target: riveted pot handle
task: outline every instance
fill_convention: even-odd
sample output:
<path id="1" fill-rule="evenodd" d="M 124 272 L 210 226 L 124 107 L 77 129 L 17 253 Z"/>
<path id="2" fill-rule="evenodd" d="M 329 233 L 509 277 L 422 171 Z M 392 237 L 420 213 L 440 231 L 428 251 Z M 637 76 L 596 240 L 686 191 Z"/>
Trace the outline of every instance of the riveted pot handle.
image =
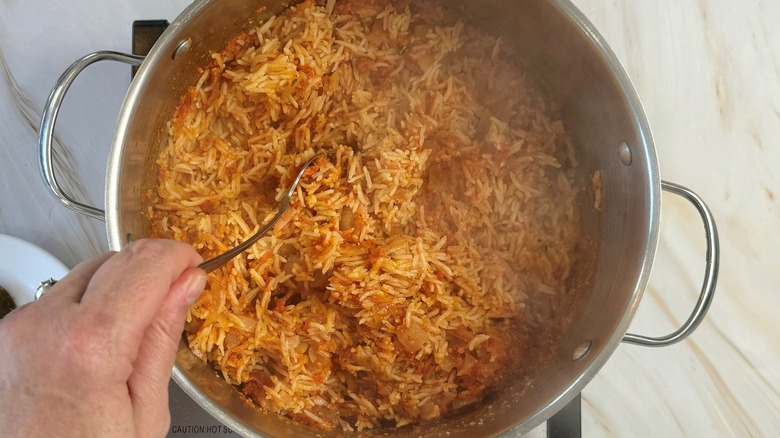
<path id="1" fill-rule="evenodd" d="M 50 192 L 69 208 L 79 213 L 101 220 L 105 220 L 105 212 L 101 209 L 79 202 L 65 192 L 59 184 L 54 169 L 52 155 L 52 143 L 55 124 L 64 96 L 75 79 L 86 67 L 98 61 L 109 60 L 121 62 L 137 66 L 141 64 L 145 57 L 108 51 L 100 51 L 86 55 L 75 62 L 59 77 L 48 98 L 43 111 L 39 132 L 39 168 L 46 185 Z"/>
<path id="2" fill-rule="evenodd" d="M 706 253 L 706 264 L 704 278 L 699 298 L 691 314 L 682 326 L 671 334 L 661 337 L 650 337 L 633 334 L 626 334 L 622 340 L 623 342 L 646 346 L 659 347 L 671 345 L 682 340 L 692 333 L 702 321 L 706 314 L 713 299 L 717 281 L 720 255 L 718 234 L 714 219 L 710 211 L 702 199 L 695 193 L 686 187 L 662 180 L 662 189 L 680 196 L 692 203 L 699 213 L 703 221 L 707 248 Z"/>

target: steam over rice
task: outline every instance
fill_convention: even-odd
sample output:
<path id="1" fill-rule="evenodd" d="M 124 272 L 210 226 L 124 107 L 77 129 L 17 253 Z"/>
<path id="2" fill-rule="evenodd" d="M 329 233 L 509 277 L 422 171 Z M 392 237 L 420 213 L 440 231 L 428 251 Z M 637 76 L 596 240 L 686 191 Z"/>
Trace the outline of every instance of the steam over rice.
<path id="1" fill-rule="evenodd" d="M 275 198 L 288 186 L 300 165 L 318 151 L 330 151 L 308 170 L 288 211 L 274 230 L 241 256 L 210 275 L 206 290 L 190 309 L 186 331 L 190 348 L 258 406 L 322 429 L 357 430 L 430 421 L 476 401 L 524 364 L 550 354 L 554 329 L 569 323 L 560 306 L 579 233 L 570 168 L 575 164 L 564 126 L 545 105 L 541 92 L 501 40 L 482 34 L 434 4 L 362 0 L 340 1 L 323 6 L 307 1 L 234 38 L 214 59 L 185 97 L 169 125 L 169 139 L 158 157 L 159 179 L 148 213 L 155 235 L 190 242 L 208 259 L 252 236 L 274 213 Z"/>

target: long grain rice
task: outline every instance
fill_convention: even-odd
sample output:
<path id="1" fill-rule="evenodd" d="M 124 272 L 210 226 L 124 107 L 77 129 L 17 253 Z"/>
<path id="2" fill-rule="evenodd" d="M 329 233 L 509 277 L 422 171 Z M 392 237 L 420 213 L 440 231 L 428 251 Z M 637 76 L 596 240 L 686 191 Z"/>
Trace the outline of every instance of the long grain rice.
<path id="1" fill-rule="evenodd" d="M 322 6 L 306 1 L 236 37 L 212 62 L 185 96 L 169 125 L 169 137 L 159 156 L 159 178 L 149 215 L 154 235 L 190 242 L 206 259 L 238 244 L 270 218 L 276 197 L 290 183 L 297 167 L 320 149 L 331 152 L 306 174 L 283 222 L 242 256 L 210 275 L 206 290 L 190 309 L 186 331 L 191 351 L 210 363 L 256 405 L 322 429 L 350 430 L 411 424 L 431 420 L 480 399 L 534 354 L 543 354 L 549 343 L 531 342 L 535 335 L 563 322 L 549 304 L 565 292 L 578 233 L 573 183 L 567 169 L 575 162 L 571 143 L 532 76 L 516 61 L 506 42 L 485 35 L 442 8 L 426 2 L 393 4 L 385 0 L 329 0 Z"/>

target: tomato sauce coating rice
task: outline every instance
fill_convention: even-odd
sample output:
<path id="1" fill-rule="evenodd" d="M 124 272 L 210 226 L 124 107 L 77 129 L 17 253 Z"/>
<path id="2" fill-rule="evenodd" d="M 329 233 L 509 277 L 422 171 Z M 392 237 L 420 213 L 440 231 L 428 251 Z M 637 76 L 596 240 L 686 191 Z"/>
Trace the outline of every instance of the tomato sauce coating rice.
<path id="1" fill-rule="evenodd" d="M 185 335 L 191 349 L 256 406 L 324 430 L 357 430 L 413 424 L 435 419 L 480 400 L 526 361 L 553 353 L 553 329 L 570 323 L 559 301 L 565 295 L 580 231 L 572 169 L 576 164 L 571 141 L 539 84 L 503 41 L 479 31 L 456 13 L 428 1 L 338 0 L 327 5 L 305 1 L 235 37 L 212 61 L 185 95 L 169 123 L 167 141 L 157 158 L 158 178 L 148 210 L 153 235 L 189 242 L 208 259 L 251 237 L 274 213 L 275 198 L 290 184 L 300 165 L 318 151 L 328 151 L 307 171 L 290 206 L 274 230 L 239 257 L 211 274 L 205 292 L 190 308 Z"/>

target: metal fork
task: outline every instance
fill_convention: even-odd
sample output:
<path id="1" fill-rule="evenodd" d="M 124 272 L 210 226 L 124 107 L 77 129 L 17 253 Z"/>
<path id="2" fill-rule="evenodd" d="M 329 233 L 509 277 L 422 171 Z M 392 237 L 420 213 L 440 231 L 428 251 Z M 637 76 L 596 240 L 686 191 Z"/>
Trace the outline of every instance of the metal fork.
<path id="1" fill-rule="evenodd" d="M 277 212 L 275 216 L 256 233 L 246 240 L 237 246 L 219 255 L 200 264 L 198 268 L 202 269 L 209 273 L 220 267 L 247 249 L 268 232 L 278 221 L 289 206 L 292 197 L 306 169 L 312 164 L 321 156 L 325 155 L 325 152 L 319 152 L 304 163 L 290 186 L 276 204 Z"/>

